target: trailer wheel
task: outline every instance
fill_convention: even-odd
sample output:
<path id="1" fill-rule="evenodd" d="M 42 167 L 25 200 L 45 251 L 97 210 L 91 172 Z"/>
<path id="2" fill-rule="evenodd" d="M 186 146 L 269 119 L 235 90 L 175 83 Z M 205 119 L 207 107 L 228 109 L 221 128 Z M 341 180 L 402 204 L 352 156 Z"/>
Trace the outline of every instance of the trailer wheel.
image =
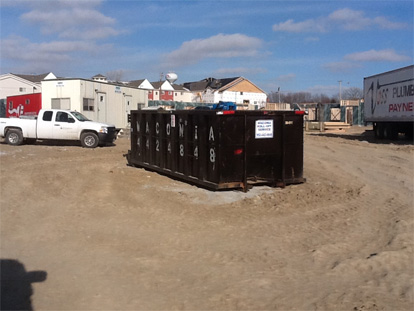
<path id="1" fill-rule="evenodd" d="M 20 129 L 11 129 L 9 130 L 8 130 L 5 139 L 6 137 L 6 142 L 11 145 L 21 145 L 23 142 L 23 135 Z"/>
<path id="2" fill-rule="evenodd" d="M 386 124 L 385 125 L 383 129 L 384 137 L 384 138 L 388 139 L 395 140 L 398 138 L 398 131 L 395 125 L 393 124 L 388 123 Z"/>
<path id="3" fill-rule="evenodd" d="M 81 143 L 83 147 L 88 148 L 95 148 L 97 147 L 99 143 L 99 139 L 97 135 L 94 133 L 91 132 L 81 133 Z"/>
<path id="4" fill-rule="evenodd" d="M 380 139 L 384 138 L 384 128 L 381 123 L 376 123 L 374 129 L 375 137 Z"/>

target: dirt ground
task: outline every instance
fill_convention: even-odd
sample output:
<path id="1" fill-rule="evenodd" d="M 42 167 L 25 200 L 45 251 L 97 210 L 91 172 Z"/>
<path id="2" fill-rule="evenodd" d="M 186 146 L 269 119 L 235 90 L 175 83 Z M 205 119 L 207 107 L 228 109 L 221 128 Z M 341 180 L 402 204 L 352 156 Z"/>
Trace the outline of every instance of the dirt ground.
<path id="1" fill-rule="evenodd" d="M 246 193 L 239 191 L 212 192 L 148 171 L 127 166 L 123 156 L 130 147 L 127 136 L 116 141 L 116 146 L 88 149 L 72 144 L 39 143 L 15 147 L 0 143 L 1 199 L 1 241 L 3 308 L 14 298 L 36 310 L 358 310 L 412 310 L 414 306 L 414 219 L 413 215 L 414 157 L 414 143 L 403 140 L 395 142 L 374 140 L 371 128 L 355 127 L 345 132 L 305 133 L 304 175 L 306 183 L 283 188 L 255 187 Z M 14 282 L 15 289 L 8 293 L 5 285 Z"/>

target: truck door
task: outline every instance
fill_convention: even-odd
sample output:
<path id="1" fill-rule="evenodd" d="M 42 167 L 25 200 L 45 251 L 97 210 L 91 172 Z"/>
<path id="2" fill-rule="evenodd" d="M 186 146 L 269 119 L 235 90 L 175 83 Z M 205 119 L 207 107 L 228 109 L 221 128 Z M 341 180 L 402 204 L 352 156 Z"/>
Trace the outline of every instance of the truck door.
<path id="1" fill-rule="evenodd" d="M 62 111 L 58 111 L 56 114 L 55 119 L 53 130 L 53 139 L 61 139 L 74 140 L 79 139 L 78 134 L 78 127 L 79 123 L 72 115 L 66 112 Z"/>
<path id="2" fill-rule="evenodd" d="M 53 111 L 49 111 L 45 110 L 39 117 L 41 118 L 37 120 L 37 138 L 40 139 L 52 139 L 53 137 L 54 121 L 53 117 L 54 112 Z"/>

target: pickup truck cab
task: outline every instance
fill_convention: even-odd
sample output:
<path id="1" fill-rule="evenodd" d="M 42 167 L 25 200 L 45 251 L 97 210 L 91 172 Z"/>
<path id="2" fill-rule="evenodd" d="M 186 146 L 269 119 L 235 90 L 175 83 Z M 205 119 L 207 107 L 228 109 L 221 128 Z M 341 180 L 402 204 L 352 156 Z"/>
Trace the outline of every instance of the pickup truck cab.
<path id="1" fill-rule="evenodd" d="M 113 125 L 103 123 L 93 122 L 80 113 L 75 111 L 56 109 L 41 109 L 37 117 L 31 119 L 27 118 L 0 118 L 0 137 L 4 137 L 7 143 L 13 145 L 19 145 L 26 141 L 47 140 L 69 140 L 80 141 L 83 147 L 92 148 L 108 143 L 112 143 L 116 139 L 118 131 Z"/>

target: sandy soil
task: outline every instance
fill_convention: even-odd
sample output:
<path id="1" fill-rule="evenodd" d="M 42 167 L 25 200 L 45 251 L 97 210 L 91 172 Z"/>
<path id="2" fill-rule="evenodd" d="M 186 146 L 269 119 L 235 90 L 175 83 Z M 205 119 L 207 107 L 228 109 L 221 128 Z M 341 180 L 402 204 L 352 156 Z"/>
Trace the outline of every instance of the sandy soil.
<path id="1" fill-rule="evenodd" d="M 414 147 L 412 142 L 400 141 L 392 143 L 376 141 L 365 128 L 356 127 L 344 132 L 305 135 L 305 183 L 284 188 L 256 187 L 246 193 L 238 191 L 212 192 L 144 170 L 127 166 L 123 155 L 129 148 L 129 138 L 118 139 L 115 146 L 88 150 L 72 144 L 57 145 L 41 143 L 16 147 L 0 144 L 1 196 L 1 253 L 3 273 L 10 259 L 22 264 L 14 279 L 26 301 L 36 310 L 412 310 L 414 303 L 413 207 Z M 47 277 L 37 277 L 33 271 L 42 271 Z"/>

